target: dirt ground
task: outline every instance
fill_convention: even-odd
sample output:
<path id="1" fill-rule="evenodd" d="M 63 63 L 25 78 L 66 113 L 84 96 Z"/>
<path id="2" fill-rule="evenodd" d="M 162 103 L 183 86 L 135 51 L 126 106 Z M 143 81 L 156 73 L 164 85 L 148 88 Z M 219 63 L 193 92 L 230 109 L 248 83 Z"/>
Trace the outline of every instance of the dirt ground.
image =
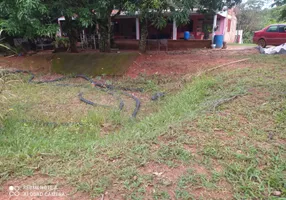
<path id="1" fill-rule="evenodd" d="M 179 76 L 187 74 L 194 73 L 201 71 L 207 68 L 215 67 L 223 64 L 237 60 L 236 56 L 245 56 L 249 54 L 258 54 L 257 50 L 253 48 L 249 48 L 245 49 L 219 50 L 209 50 L 205 49 L 201 50 L 179 51 L 159 52 L 151 52 L 147 54 L 139 56 L 129 69 L 126 74 L 128 77 L 136 78 L 139 74 L 148 76 L 156 74 L 157 75 L 164 75 Z"/>
<path id="2" fill-rule="evenodd" d="M 201 70 L 217 66 L 237 60 L 234 56 L 245 56 L 249 54 L 259 54 L 252 46 L 247 48 L 231 48 L 223 50 L 198 49 L 182 51 L 172 51 L 164 52 L 152 51 L 145 54 L 140 54 L 127 70 L 125 76 L 135 78 L 139 75 L 165 75 L 180 76 L 189 73 L 195 73 Z M 53 56 L 51 52 L 47 51 L 36 56 L 19 57 L 1 58 L 0 61 L 0 68 L 8 68 L 29 70 L 36 74 L 51 76 L 49 79 L 60 76 L 52 72 L 50 62 L 49 55 Z M 45 59 L 39 59 L 41 54 L 45 56 Z"/>

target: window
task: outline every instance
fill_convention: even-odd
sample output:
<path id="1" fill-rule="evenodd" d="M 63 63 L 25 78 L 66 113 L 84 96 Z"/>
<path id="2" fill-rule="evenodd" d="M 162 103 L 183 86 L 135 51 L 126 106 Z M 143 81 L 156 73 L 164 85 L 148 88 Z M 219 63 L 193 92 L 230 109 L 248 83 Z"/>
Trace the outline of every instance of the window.
<path id="1" fill-rule="evenodd" d="M 285 25 L 281 25 L 280 27 L 279 25 L 279 32 L 282 33 L 286 33 L 286 26 Z"/>
<path id="2" fill-rule="evenodd" d="M 278 32 L 278 26 L 270 26 L 267 30 L 267 32 Z"/>
<path id="3" fill-rule="evenodd" d="M 230 32 L 231 28 L 231 19 L 228 19 L 228 21 L 227 32 Z"/>

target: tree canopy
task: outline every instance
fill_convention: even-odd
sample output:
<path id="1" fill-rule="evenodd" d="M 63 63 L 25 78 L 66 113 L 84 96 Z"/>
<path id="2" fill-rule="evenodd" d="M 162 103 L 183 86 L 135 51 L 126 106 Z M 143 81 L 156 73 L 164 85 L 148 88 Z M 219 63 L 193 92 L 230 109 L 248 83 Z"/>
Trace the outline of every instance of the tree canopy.
<path id="1" fill-rule="evenodd" d="M 274 4 L 271 6 L 276 6 L 280 7 L 280 19 L 282 20 L 286 20 L 286 0 L 275 0 Z"/>
<path id="2" fill-rule="evenodd" d="M 145 52 L 148 22 L 160 29 L 166 26 L 168 20 L 172 19 L 176 20 L 177 24 L 185 24 L 189 22 L 189 15 L 194 8 L 198 8 L 202 13 L 213 13 L 216 11 L 221 10 L 224 6 L 231 7 L 236 4 L 241 2 L 241 0 L 100 0 L 60 0 L 2 0 L 0 4 L 0 26 L 4 31 L 10 35 L 16 35 L 29 38 L 41 36 L 54 36 L 58 29 L 56 22 L 57 18 L 63 16 L 65 17 L 65 22 L 63 27 L 69 38 L 71 47 L 71 51 L 76 52 L 76 46 L 77 30 L 84 27 L 98 25 L 98 29 L 100 37 L 100 51 L 110 52 L 112 28 L 111 23 L 112 19 L 122 11 L 131 12 L 137 12 L 141 23 L 141 38 L 140 43 L 143 51 Z M 116 13 L 111 12 L 115 9 L 119 11 Z"/>
<path id="3" fill-rule="evenodd" d="M 204 13 L 216 13 L 214 12 L 222 10 L 224 6 L 228 6 L 226 7 L 230 8 L 240 3 L 241 3 L 242 0 L 198 0 L 198 8 L 200 8 L 200 11 Z"/>
<path id="4" fill-rule="evenodd" d="M 0 3 L 0 27 L 7 33 L 11 35 L 16 35 L 28 38 L 32 38 L 38 36 L 50 36 L 54 35 L 57 30 L 58 29 L 50 15 L 50 11 L 49 10 L 42 1 L 38 0 L 23 0 L 19 1 L 15 0 L 2 0 Z"/>
<path id="5" fill-rule="evenodd" d="M 272 6 L 281 6 L 286 4 L 286 0 L 274 0 L 274 2 Z"/>

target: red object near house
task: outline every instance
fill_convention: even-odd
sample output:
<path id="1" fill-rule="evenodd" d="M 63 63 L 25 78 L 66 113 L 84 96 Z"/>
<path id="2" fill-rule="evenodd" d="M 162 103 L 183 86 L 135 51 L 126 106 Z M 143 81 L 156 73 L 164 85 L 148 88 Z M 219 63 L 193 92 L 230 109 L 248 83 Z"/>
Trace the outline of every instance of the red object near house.
<path id="1" fill-rule="evenodd" d="M 273 24 L 259 31 L 256 31 L 254 34 L 253 39 L 253 43 L 255 43 L 264 48 L 268 45 L 280 45 L 284 43 L 286 43 L 286 24 Z"/>
<path id="2" fill-rule="evenodd" d="M 230 32 L 231 28 L 231 20 L 229 18 L 228 21 L 227 32 Z"/>

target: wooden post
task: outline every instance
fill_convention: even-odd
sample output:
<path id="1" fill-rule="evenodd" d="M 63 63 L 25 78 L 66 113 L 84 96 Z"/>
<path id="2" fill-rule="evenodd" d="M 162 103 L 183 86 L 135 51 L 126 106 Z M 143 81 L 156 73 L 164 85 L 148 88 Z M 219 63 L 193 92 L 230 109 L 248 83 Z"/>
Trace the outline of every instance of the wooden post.
<path id="1" fill-rule="evenodd" d="M 62 28 L 60 20 L 58 19 L 59 30 L 58 34 L 59 32 L 59 37 L 62 37 Z"/>
<path id="2" fill-rule="evenodd" d="M 136 40 L 140 40 L 140 34 L 139 23 L 139 19 L 137 16 L 136 21 Z"/>
<path id="3" fill-rule="evenodd" d="M 177 28 L 175 18 L 173 21 L 173 40 L 177 40 Z"/>
<path id="4" fill-rule="evenodd" d="M 96 32 L 98 36 L 98 40 L 100 40 L 100 37 L 99 26 L 100 25 L 96 24 Z"/>
<path id="5" fill-rule="evenodd" d="M 217 24 L 217 11 L 216 14 L 214 16 L 213 26 L 212 37 L 212 45 L 214 42 L 215 32 L 217 31 L 215 31 Z"/>

